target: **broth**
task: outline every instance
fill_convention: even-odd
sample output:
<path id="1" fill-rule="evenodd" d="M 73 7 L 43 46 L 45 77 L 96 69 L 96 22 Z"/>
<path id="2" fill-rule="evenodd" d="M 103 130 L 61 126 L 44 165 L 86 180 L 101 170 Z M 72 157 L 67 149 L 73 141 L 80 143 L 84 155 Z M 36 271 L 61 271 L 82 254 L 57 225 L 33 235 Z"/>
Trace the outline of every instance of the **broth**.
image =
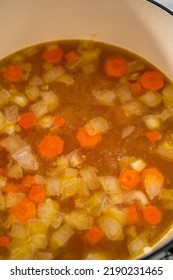
<path id="1" fill-rule="evenodd" d="M 173 85 L 160 71 L 141 58 L 117 47 L 98 42 L 72 40 L 64 41 L 50 42 L 28 48 L 13 54 L 2 60 L 0 64 L 0 259 L 131 259 L 136 258 L 147 251 L 170 229 L 173 219 L 173 177 L 172 173 L 173 147 Z"/>

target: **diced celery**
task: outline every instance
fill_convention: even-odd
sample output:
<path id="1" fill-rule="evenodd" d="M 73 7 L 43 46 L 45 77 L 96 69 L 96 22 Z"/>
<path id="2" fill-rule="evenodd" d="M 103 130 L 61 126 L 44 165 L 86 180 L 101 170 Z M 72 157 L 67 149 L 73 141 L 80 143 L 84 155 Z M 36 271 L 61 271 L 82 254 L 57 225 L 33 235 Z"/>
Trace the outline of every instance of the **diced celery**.
<path id="1" fill-rule="evenodd" d="M 67 243 L 74 233 L 74 230 L 67 224 L 63 224 L 65 225 L 62 225 L 59 229 L 54 232 L 51 238 L 51 246 L 53 250 L 57 250 L 58 248 L 63 246 Z"/>
<path id="2" fill-rule="evenodd" d="M 122 210 L 115 206 L 107 205 L 109 206 L 107 206 L 103 209 L 103 213 L 110 217 L 114 219 L 121 225 L 125 225 L 126 223 L 126 215 L 125 211 Z"/>
<path id="3" fill-rule="evenodd" d="M 9 168 L 7 173 L 8 177 L 16 179 L 19 179 L 23 177 L 23 171 L 21 167 L 18 163 L 14 163 L 14 164 L 9 167 L 11 168 Z"/>
<path id="4" fill-rule="evenodd" d="M 100 187 L 101 186 L 98 176 L 97 176 L 95 171 L 92 167 L 88 166 L 85 167 L 79 170 L 79 172 L 81 176 L 83 181 L 85 182 L 88 188 L 88 189 L 93 190 L 94 190 Z"/>
<path id="5" fill-rule="evenodd" d="M 25 93 L 27 96 L 31 101 L 35 101 L 40 95 L 40 91 L 38 87 L 39 86 L 34 86 L 27 88 L 25 91 Z"/>
<path id="6" fill-rule="evenodd" d="M 75 195 L 77 191 L 78 187 L 78 186 L 80 183 L 80 179 L 76 177 L 64 177 L 61 181 L 61 191 L 62 199 L 64 199 L 71 196 Z"/>
<path id="7" fill-rule="evenodd" d="M 74 210 L 69 213 L 66 217 L 66 222 L 73 228 L 79 230 L 87 230 L 91 229 L 91 228 L 93 224 L 93 218 L 88 215 L 84 210 L 78 209 L 79 210 Z"/>

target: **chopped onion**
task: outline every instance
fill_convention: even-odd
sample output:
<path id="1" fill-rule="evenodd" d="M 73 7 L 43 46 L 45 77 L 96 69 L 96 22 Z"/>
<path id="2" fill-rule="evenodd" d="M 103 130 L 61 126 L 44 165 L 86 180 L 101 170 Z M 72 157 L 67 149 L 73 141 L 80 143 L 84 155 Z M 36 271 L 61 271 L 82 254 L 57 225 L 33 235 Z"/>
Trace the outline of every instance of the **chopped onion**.
<path id="1" fill-rule="evenodd" d="M 76 177 L 78 175 L 78 171 L 74 168 L 67 167 L 65 171 L 65 175 L 64 173 L 65 177 Z"/>
<path id="2" fill-rule="evenodd" d="M 68 74 L 64 73 L 66 74 L 64 74 L 59 77 L 58 77 L 57 81 L 58 81 L 66 85 L 67 86 L 73 85 L 74 83 L 74 79 L 72 75 Z"/>
<path id="3" fill-rule="evenodd" d="M 64 199 L 68 197 L 70 197 L 76 194 L 78 187 L 78 186 L 80 183 L 80 179 L 76 177 L 66 177 L 61 180 L 61 189 L 62 199 Z"/>
<path id="4" fill-rule="evenodd" d="M 109 205 L 108 205 L 103 209 L 103 213 L 110 217 L 114 219 L 121 225 L 125 225 L 126 223 L 126 215 L 125 211 L 122 210 L 115 206 Z"/>
<path id="5" fill-rule="evenodd" d="M 8 176 L 8 177 L 16 179 L 19 179 L 23 177 L 23 171 L 21 167 L 18 163 L 15 163 L 11 166 L 10 167 L 7 174 Z"/>
<path id="6" fill-rule="evenodd" d="M 136 100 L 132 100 L 134 101 L 131 101 L 122 105 L 123 110 L 127 117 L 130 117 L 134 115 L 138 116 L 142 115 L 145 111 L 143 105 L 140 101 Z"/>
<path id="7" fill-rule="evenodd" d="M 9 107 L 4 110 L 5 112 L 6 123 L 8 124 L 12 124 L 17 122 L 19 118 L 18 111 L 18 106 L 14 105 L 13 105 Z"/>
<path id="8" fill-rule="evenodd" d="M 16 104 L 23 108 L 24 107 L 28 105 L 29 101 L 27 97 L 23 94 L 19 93 L 12 95 L 12 101 Z"/>
<path id="9" fill-rule="evenodd" d="M 130 191 L 124 191 L 123 194 L 123 199 L 124 203 L 130 204 L 134 204 L 135 200 L 136 201 L 140 204 L 142 205 L 140 206 L 144 206 L 148 204 L 149 204 L 149 202 L 147 198 L 143 192 L 139 190 L 132 190 Z"/>
<path id="10" fill-rule="evenodd" d="M 32 248 L 36 249 L 40 249 L 44 250 L 46 248 L 47 244 L 47 238 L 45 234 L 38 233 L 38 234 L 33 235 L 31 238 L 32 242 L 31 240 L 32 244 Z"/>
<path id="11" fill-rule="evenodd" d="M 39 86 L 33 86 L 31 87 L 26 89 L 25 92 L 25 93 L 27 96 L 31 101 L 35 101 L 40 95 L 40 91 L 38 87 Z"/>
<path id="12" fill-rule="evenodd" d="M 54 220 L 57 215 L 59 208 L 59 204 L 54 200 L 50 198 L 47 198 L 46 200 L 38 205 L 38 218 L 42 220 L 43 221 L 45 222 L 43 223 L 49 224 Z"/>
<path id="13" fill-rule="evenodd" d="M 38 101 L 34 104 L 32 106 L 31 104 L 31 109 L 33 113 L 34 113 L 37 118 L 41 118 L 43 116 L 48 113 L 48 108 L 44 101 L 42 100 Z"/>
<path id="14" fill-rule="evenodd" d="M 133 126 L 128 126 L 124 128 L 122 132 L 122 137 L 121 135 L 122 139 L 123 139 L 127 137 L 132 134 L 135 129 L 135 127 Z"/>
<path id="15" fill-rule="evenodd" d="M 29 85 L 32 86 L 38 86 L 43 85 L 43 81 L 42 80 L 39 76 L 35 75 L 34 75 L 29 82 Z"/>
<path id="16" fill-rule="evenodd" d="M 162 100 L 162 97 L 160 93 L 156 92 L 154 92 L 150 91 L 146 93 L 140 97 L 140 99 L 143 103 L 149 107 L 156 107 L 161 104 Z"/>
<path id="17" fill-rule="evenodd" d="M 68 157 L 63 155 L 58 157 L 57 158 L 56 163 L 58 168 L 61 170 L 63 170 L 67 168 L 69 164 Z"/>
<path id="18" fill-rule="evenodd" d="M 124 238 L 124 236 L 121 225 L 113 218 L 112 218 L 108 215 L 104 215 L 100 217 L 98 222 L 100 227 L 107 237 L 108 239 L 113 240 L 123 240 Z"/>
<path id="19" fill-rule="evenodd" d="M 109 197 L 109 200 L 110 204 L 115 205 L 122 204 L 123 203 L 123 199 L 122 194 L 120 189 L 120 192 L 115 194 L 111 194 Z"/>
<path id="20" fill-rule="evenodd" d="M 123 86 L 119 87 L 116 91 L 116 93 L 121 102 L 124 103 L 129 101 L 132 100 L 132 96 L 130 91 L 128 87 Z"/>
<path id="21" fill-rule="evenodd" d="M 47 196 L 56 196 L 60 195 L 60 183 L 59 179 L 55 178 L 49 178 L 47 179 L 46 190 Z"/>
<path id="22" fill-rule="evenodd" d="M 135 257 L 143 253 L 144 248 L 149 246 L 147 239 L 145 234 L 142 234 L 140 235 L 132 241 L 129 243 L 128 248 L 129 252 L 131 256 L 131 257 Z"/>
<path id="23" fill-rule="evenodd" d="M 18 152 L 16 152 L 12 155 L 13 157 L 19 164 L 24 170 L 32 170 L 34 171 L 38 169 L 39 167 L 39 165 L 34 155 L 33 155 L 29 146 L 26 147 L 26 148 Z"/>
<path id="24" fill-rule="evenodd" d="M 57 94 L 53 91 L 44 91 L 46 92 L 42 92 L 41 96 L 42 95 L 43 100 L 47 107 L 49 112 L 53 111 L 58 107 L 59 103 L 59 98 Z"/>
<path id="25" fill-rule="evenodd" d="M 79 173 L 81 176 L 83 180 L 86 184 L 88 188 L 88 189 L 93 190 L 94 190 L 100 187 L 100 182 L 98 176 L 97 177 L 96 173 L 92 167 L 88 166 L 87 166 L 83 168 L 79 171 Z"/>
<path id="26" fill-rule="evenodd" d="M 43 78 L 44 82 L 49 84 L 50 83 L 54 81 L 58 78 L 65 73 L 65 69 L 61 66 L 60 65 L 53 67 L 50 69 L 45 73 L 44 72 Z"/>
<path id="27" fill-rule="evenodd" d="M 5 125 L 5 126 L 2 131 L 2 132 L 6 134 L 11 135 L 15 134 L 15 132 L 20 132 L 21 130 L 20 126 L 17 124 L 8 124 L 10 125 Z"/>
<path id="28" fill-rule="evenodd" d="M 137 159 L 133 161 L 130 165 L 132 168 L 138 172 L 140 172 L 145 168 L 147 164 L 141 159 Z"/>
<path id="29" fill-rule="evenodd" d="M 0 111 L 0 130 L 2 130 L 3 129 L 5 125 L 6 119 L 3 113 Z"/>
<path id="30" fill-rule="evenodd" d="M 118 181 L 118 179 L 116 177 L 112 176 L 103 176 L 99 178 L 102 186 L 105 192 L 109 194 L 113 194 L 120 193 L 120 187 Z"/>
<path id="31" fill-rule="evenodd" d="M 7 177 L 1 176 L 0 174 L 0 189 L 5 186 L 7 181 Z"/>
<path id="32" fill-rule="evenodd" d="M 69 162 L 72 167 L 78 167 L 83 163 L 84 159 L 80 154 L 78 150 L 74 150 L 67 155 Z"/>
<path id="33" fill-rule="evenodd" d="M 10 101 L 11 96 L 10 92 L 5 89 L 1 89 L 0 92 L 0 108 L 1 108 L 5 105 Z"/>
<path id="34" fill-rule="evenodd" d="M 107 121 L 107 120 L 102 117 L 96 117 L 92 119 L 85 125 L 85 126 L 87 133 L 91 136 L 93 136 L 97 134 L 98 133 L 103 133 L 103 134 L 107 132 L 109 129 L 109 125 Z"/>
<path id="35" fill-rule="evenodd" d="M 157 115 L 148 114 L 150 115 L 146 115 L 142 117 L 142 119 L 144 122 L 147 128 L 152 131 L 152 130 L 156 130 L 160 128 L 160 121 Z"/>
<path id="36" fill-rule="evenodd" d="M 146 191 L 146 192 L 151 200 L 152 200 L 157 196 L 160 194 L 161 190 L 161 189 L 163 186 L 163 181 L 158 178 L 154 176 L 148 176 L 144 181 L 144 187 Z"/>
<path id="37" fill-rule="evenodd" d="M 105 90 L 101 90 L 93 91 L 93 95 L 98 103 L 99 104 L 105 106 L 110 106 L 110 107 L 115 105 L 115 101 L 117 98 L 115 91 L 110 89 L 103 89 Z"/>
<path id="38" fill-rule="evenodd" d="M 69 240 L 72 236 L 74 234 L 74 230 L 67 224 L 63 224 L 65 225 L 62 225 L 59 229 L 54 232 L 51 238 L 51 246 L 53 250 L 57 250 L 57 248 L 64 246 Z"/>
<path id="39" fill-rule="evenodd" d="M 27 146 L 26 142 L 23 140 L 22 139 L 19 135 L 14 135 L 6 137 L 2 139 L 1 140 L 1 146 L 5 149 L 11 154 L 15 153 L 26 148 Z"/>
<path id="40" fill-rule="evenodd" d="M 37 184 L 45 185 L 44 184 L 48 181 L 40 175 L 38 174 L 37 173 L 34 177 L 35 180 Z"/>
<path id="41" fill-rule="evenodd" d="M 21 238 L 25 237 L 27 233 L 26 226 L 26 225 L 20 223 L 20 224 L 16 222 L 15 221 L 12 225 L 9 235 L 13 237 Z"/>
<path id="42" fill-rule="evenodd" d="M 97 217 L 101 215 L 102 210 L 105 197 L 105 194 L 102 192 L 97 192 L 95 193 L 88 199 L 84 201 L 83 205 L 86 210 L 88 214 L 94 217 Z"/>
<path id="43" fill-rule="evenodd" d="M 49 115 L 45 115 L 44 117 L 43 115 L 43 119 L 42 117 L 40 121 L 39 120 L 39 125 L 43 128 L 45 129 L 48 128 L 52 127 L 53 123 L 53 116 Z"/>
<path id="44" fill-rule="evenodd" d="M 74 210 L 69 213 L 66 218 L 67 223 L 73 228 L 79 230 L 88 230 L 92 227 L 93 223 L 93 218 L 89 216 L 88 215 L 84 210 L 78 209 L 79 210 Z"/>

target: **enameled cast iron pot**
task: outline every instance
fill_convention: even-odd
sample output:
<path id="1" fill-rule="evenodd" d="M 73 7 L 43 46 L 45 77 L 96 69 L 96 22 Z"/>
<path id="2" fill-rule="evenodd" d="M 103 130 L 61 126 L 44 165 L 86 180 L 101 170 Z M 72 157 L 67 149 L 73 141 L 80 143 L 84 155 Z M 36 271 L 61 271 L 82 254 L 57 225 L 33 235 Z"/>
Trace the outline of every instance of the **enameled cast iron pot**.
<path id="1" fill-rule="evenodd" d="M 173 80 L 173 18 L 172 14 L 154 1 L 140 0 L 73 0 L 31 0 L 27 1 L 19 0 L 0 1 L 0 59 L 12 53 L 25 47 L 47 41 L 67 39 L 92 39 L 109 43 L 121 47 L 139 55 L 153 64 L 166 74 L 169 79 Z M 142 258 L 157 258 L 158 251 L 164 248 L 171 246 L 171 240 L 173 244 L 173 226 L 169 233 L 158 243 L 154 247 L 148 255 L 142 256 Z"/>

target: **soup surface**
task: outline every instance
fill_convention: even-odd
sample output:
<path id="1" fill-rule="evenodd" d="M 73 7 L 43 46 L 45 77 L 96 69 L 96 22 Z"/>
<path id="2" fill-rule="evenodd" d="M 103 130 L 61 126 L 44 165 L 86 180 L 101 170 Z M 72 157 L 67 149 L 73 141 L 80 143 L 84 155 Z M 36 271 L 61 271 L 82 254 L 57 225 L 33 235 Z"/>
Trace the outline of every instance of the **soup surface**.
<path id="1" fill-rule="evenodd" d="M 161 72 L 140 58 L 116 47 L 97 42 L 83 41 L 58 41 L 31 47 L 20 51 L 4 59 L 0 64 L 0 259 L 125 259 L 136 258 L 151 248 L 171 227 L 173 219 L 173 176 L 172 172 L 173 148 L 173 85 Z"/>

